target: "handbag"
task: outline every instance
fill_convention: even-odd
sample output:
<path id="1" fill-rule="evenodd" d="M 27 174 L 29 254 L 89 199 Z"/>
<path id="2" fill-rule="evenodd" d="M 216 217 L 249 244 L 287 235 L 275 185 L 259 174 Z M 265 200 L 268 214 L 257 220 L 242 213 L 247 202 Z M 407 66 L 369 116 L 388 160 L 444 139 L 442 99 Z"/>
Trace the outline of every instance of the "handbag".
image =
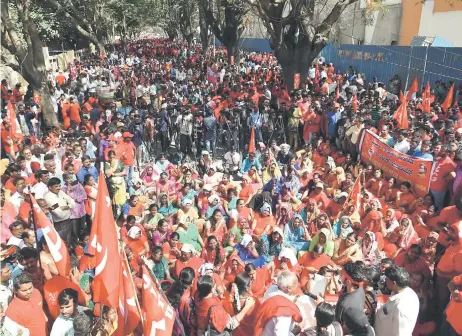
<path id="1" fill-rule="evenodd" d="M 205 336 L 231 336 L 232 334 L 230 331 L 225 329 L 224 331 L 220 333 L 212 328 L 210 322 L 211 309 L 217 305 L 212 305 L 208 310 L 207 319 L 208 323 L 207 324 L 207 328 L 202 335 Z"/>

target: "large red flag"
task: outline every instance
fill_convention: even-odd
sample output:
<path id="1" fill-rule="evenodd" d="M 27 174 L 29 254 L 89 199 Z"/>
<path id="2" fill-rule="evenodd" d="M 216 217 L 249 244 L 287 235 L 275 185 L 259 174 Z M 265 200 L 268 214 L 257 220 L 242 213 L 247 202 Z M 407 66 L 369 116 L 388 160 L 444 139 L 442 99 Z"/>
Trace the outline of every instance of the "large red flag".
<path id="1" fill-rule="evenodd" d="M 88 253 L 95 256 L 95 261 L 96 265 L 95 272 L 95 276 L 92 284 L 93 294 L 93 301 L 114 308 L 119 307 L 119 286 L 120 264 L 120 258 L 117 233 L 112 210 L 112 206 L 103 172 L 101 171 L 98 188 L 96 204 L 96 209 L 89 240 Z"/>
<path id="2" fill-rule="evenodd" d="M 415 77 L 409 88 L 409 90 L 407 94 L 406 99 L 408 101 L 412 99 L 413 94 L 417 92 L 418 90 L 418 81 L 416 77 Z"/>
<path id="3" fill-rule="evenodd" d="M 68 278 L 70 271 L 70 259 L 67 247 L 66 246 L 54 227 L 51 223 L 49 219 L 41 209 L 39 205 L 36 202 L 35 198 L 31 194 L 32 207 L 34 218 L 34 224 L 37 229 L 42 229 L 43 235 L 59 273 L 61 275 Z"/>
<path id="4" fill-rule="evenodd" d="M 161 295 L 157 286 L 154 281 L 150 272 L 144 264 L 143 267 L 143 276 L 142 303 L 142 307 L 145 319 L 143 331 L 145 336 L 171 336 L 176 315 L 175 310 L 170 305 L 168 301 Z"/>
<path id="5" fill-rule="evenodd" d="M 399 129 L 408 129 L 409 127 L 409 123 L 407 109 L 407 102 L 402 91 L 400 93 L 400 98 L 401 104 L 397 109 L 393 115 L 393 118 L 397 121 Z"/>
<path id="6" fill-rule="evenodd" d="M 249 144 L 248 153 L 254 153 L 256 152 L 255 147 L 255 130 L 253 126 L 251 129 L 250 143 L 249 141 Z"/>
<path id="7" fill-rule="evenodd" d="M 423 102 L 422 103 L 422 111 L 426 113 L 430 113 L 431 109 L 430 104 L 431 106 L 432 99 L 430 85 L 428 81 L 427 83 L 423 93 L 422 94 L 422 98 Z"/>
<path id="8" fill-rule="evenodd" d="M 454 95 L 454 84 L 452 84 L 451 88 L 450 88 L 446 97 L 442 105 L 441 106 L 444 112 L 448 112 L 446 111 L 451 107 Z"/>
<path id="9" fill-rule="evenodd" d="M 14 138 L 22 140 L 23 139 L 23 135 L 16 116 L 15 109 L 11 103 L 12 102 L 8 102 L 7 105 L 7 111 L 10 123 L 10 135 L 11 139 L 15 139 Z"/>
<path id="10" fill-rule="evenodd" d="M 356 92 L 353 96 L 351 106 L 354 112 L 356 113 L 358 109 L 357 93 Z"/>
<path id="11" fill-rule="evenodd" d="M 141 320 L 141 313 L 137 304 L 136 292 L 129 268 L 126 261 L 125 256 L 121 257 L 121 270 L 119 284 L 119 298 L 118 321 L 118 328 L 114 334 L 114 336 L 123 336 L 130 335 L 136 328 Z"/>

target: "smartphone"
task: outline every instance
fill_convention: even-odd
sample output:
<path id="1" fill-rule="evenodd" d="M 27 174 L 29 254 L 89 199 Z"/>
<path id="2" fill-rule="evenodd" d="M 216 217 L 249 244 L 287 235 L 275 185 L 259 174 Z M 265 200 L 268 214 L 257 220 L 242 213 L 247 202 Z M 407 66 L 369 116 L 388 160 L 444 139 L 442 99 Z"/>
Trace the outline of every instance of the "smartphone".
<path id="1" fill-rule="evenodd" d="M 59 204 L 57 203 L 55 204 L 49 208 L 50 210 L 51 211 L 57 209 L 59 206 Z"/>

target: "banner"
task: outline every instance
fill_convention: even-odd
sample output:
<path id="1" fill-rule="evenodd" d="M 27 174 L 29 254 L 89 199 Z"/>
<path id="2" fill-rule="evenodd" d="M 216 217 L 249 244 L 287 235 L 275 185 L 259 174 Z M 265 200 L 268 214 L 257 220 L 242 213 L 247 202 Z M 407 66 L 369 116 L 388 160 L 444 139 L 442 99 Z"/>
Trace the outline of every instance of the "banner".
<path id="1" fill-rule="evenodd" d="M 300 87 L 300 73 L 296 73 L 295 75 L 294 73 L 294 83 L 293 85 L 294 89 L 299 89 Z"/>
<path id="2" fill-rule="evenodd" d="M 209 67 L 207 69 L 207 79 L 210 83 L 215 84 L 217 84 L 217 79 L 218 77 L 216 73 Z"/>
<path id="3" fill-rule="evenodd" d="M 372 164 L 376 168 L 383 170 L 384 176 L 395 177 L 399 182 L 407 181 L 412 185 L 416 196 L 421 197 L 425 196 L 428 192 L 430 183 L 430 179 L 433 171 L 433 162 L 427 160 L 415 158 L 401 153 L 382 142 L 379 137 L 370 131 L 366 130 L 363 134 L 360 144 L 360 149 L 361 161 Z"/>

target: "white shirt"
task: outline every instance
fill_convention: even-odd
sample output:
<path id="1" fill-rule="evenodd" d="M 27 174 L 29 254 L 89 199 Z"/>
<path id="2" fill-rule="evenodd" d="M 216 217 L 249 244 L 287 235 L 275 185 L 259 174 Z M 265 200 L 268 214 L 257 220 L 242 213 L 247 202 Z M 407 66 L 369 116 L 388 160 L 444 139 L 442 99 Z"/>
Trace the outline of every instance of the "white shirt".
<path id="1" fill-rule="evenodd" d="M 410 145 L 409 141 L 405 139 L 406 140 L 404 140 L 400 142 L 396 142 L 395 146 L 394 144 L 394 149 L 395 149 L 401 153 L 405 154 L 409 151 L 410 147 Z"/>
<path id="2" fill-rule="evenodd" d="M 7 243 L 7 246 L 13 245 L 17 246 L 21 249 L 26 246 L 23 240 L 19 238 L 12 236 L 11 236 Z"/>
<path id="3" fill-rule="evenodd" d="M 35 199 L 43 199 L 44 195 L 49 191 L 47 186 L 46 184 L 42 182 L 39 182 L 33 186 L 32 189 L 32 193 L 36 194 L 34 195 Z"/>
<path id="4" fill-rule="evenodd" d="M 53 324 L 52 330 L 51 331 L 50 336 L 66 336 L 70 330 L 73 330 L 73 325 L 74 317 L 66 318 L 61 315 L 63 314 L 60 314 Z M 83 312 L 86 308 L 79 306 L 77 308 L 77 313 Z"/>
<path id="5" fill-rule="evenodd" d="M 149 88 L 149 94 L 153 96 L 157 94 L 157 86 L 154 84 L 152 84 Z"/>
<path id="6" fill-rule="evenodd" d="M 31 335 L 29 329 L 25 328 L 9 318 L 9 317 L 5 316 L 3 323 L 0 327 L 0 331 L 3 336 L 3 331 L 6 334 L 10 333 L 12 335 L 19 335 L 20 331 L 22 332 L 21 336 L 27 336 Z"/>
<path id="7" fill-rule="evenodd" d="M 312 67 L 312 68 L 309 69 L 309 76 L 312 80 L 313 79 L 315 78 L 316 70 L 316 69 Z"/>
<path id="8" fill-rule="evenodd" d="M 291 331 L 295 328 L 295 322 L 293 321 L 291 316 L 279 316 L 271 319 L 266 323 L 262 331 L 261 336 L 288 336 L 292 335 Z M 293 302 L 294 298 L 278 289 L 277 285 L 271 285 L 265 293 L 263 300 L 264 301 L 274 296 L 279 295 L 283 296 Z"/>
<path id="9" fill-rule="evenodd" d="M 20 206 L 24 201 L 24 197 L 20 194 L 17 192 L 15 192 L 10 198 L 9 200 L 14 206 L 17 212 L 18 212 Z"/>
<path id="10" fill-rule="evenodd" d="M 0 285 L 0 306 L 1 304 L 4 308 L 4 311 L 6 311 L 6 309 L 13 298 L 13 293 L 11 289 L 7 286 L 3 285 Z"/>
<path id="11" fill-rule="evenodd" d="M 46 200 L 48 207 L 51 207 L 58 203 L 58 208 L 51 211 L 52 216 L 54 222 L 60 222 L 69 219 L 71 215 L 71 209 L 66 210 L 61 209 L 62 206 L 69 206 L 72 210 L 75 206 L 75 201 L 69 196 L 61 190 L 56 194 L 50 191 L 44 195 L 44 199 Z"/>
<path id="12" fill-rule="evenodd" d="M 409 287 L 405 287 L 400 293 L 390 296 L 386 304 L 379 308 L 376 316 L 375 329 L 377 336 L 386 336 L 390 335 L 397 336 L 411 336 L 415 326 L 419 312 L 419 300 L 417 294 Z"/>

